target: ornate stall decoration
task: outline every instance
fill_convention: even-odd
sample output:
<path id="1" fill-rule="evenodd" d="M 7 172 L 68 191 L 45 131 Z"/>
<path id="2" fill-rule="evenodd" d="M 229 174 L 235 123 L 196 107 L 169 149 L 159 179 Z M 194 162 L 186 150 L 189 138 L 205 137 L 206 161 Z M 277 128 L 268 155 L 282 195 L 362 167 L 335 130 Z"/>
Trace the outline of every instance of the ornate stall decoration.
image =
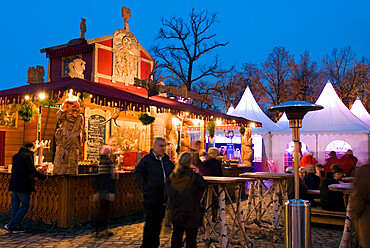
<path id="1" fill-rule="evenodd" d="M 44 83 L 44 79 L 43 78 L 45 74 L 44 67 L 42 66 L 36 66 L 36 68 L 34 67 L 29 67 L 27 73 L 27 79 L 28 79 L 27 83 L 32 84 L 37 84 Z"/>
<path id="2" fill-rule="evenodd" d="M 245 133 L 242 136 L 241 152 L 241 156 L 244 164 L 248 166 L 252 166 L 250 159 L 252 158 L 253 152 L 251 148 L 252 144 L 251 129 L 252 128 L 248 127 L 245 129 Z"/>
<path id="3" fill-rule="evenodd" d="M 73 95 L 71 89 L 67 99 L 63 103 L 57 113 L 58 124 L 59 128 L 56 130 L 55 135 L 56 150 L 54 162 L 54 174 L 77 174 L 77 169 L 79 153 L 79 148 L 81 144 L 82 140 L 83 121 L 83 117 L 80 113 L 80 105 L 78 101 L 78 97 Z"/>
<path id="4" fill-rule="evenodd" d="M 84 73 L 83 75 L 85 68 L 86 62 L 79 58 L 77 58 L 68 64 L 69 73 L 67 74 L 72 78 L 79 78 L 84 79 Z"/>
<path id="5" fill-rule="evenodd" d="M 18 113 L 19 112 L 15 111 L 15 107 L 13 104 L 9 104 L 7 105 L 1 105 L 0 108 L 0 128 L 16 128 L 17 126 Z"/>
<path id="6" fill-rule="evenodd" d="M 134 35 L 129 31 L 128 24 L 128 18 L 131 18 L 130 10 L 124 7 L 122 9 L 122 17 L 125 22 L 125 29 L 120 29 L 114 32 L 113 39 L 113 71 L 112 82 L 114 83 L 117 81 L 122 82 L 126 85 L 130 85 L 134 84 L 134 78 L 138 76 L 138 66 L 140 54 L 139 43 Z"/>

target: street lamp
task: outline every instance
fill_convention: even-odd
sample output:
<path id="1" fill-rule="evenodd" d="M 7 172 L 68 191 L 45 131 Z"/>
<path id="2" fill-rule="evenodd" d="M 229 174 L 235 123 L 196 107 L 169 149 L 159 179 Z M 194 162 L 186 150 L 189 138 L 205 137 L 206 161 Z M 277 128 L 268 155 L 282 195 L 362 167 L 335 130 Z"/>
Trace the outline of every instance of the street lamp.
<path id="1" fill-rule="evenodd" d="M 299 200 L 299 147 L 300 135 L 299 130 L 302 126 L 302 119 L 307 112 L 323 109 L 322 106 L 302 101 L 290 101 L 279 105 L 274 106 L 268 109 L 271 111 L 285 112 L 289 122 L 289 127 L 292 128 L 292 138 L 294 142 L 294 150 L 293 159 L 295 166 L 294 174 L 295 194 L 295 200 L 290 200 L 285 203 L 285 215 L 286 219 L 285 224 L 285 247 L 311 247 L 310 217 L 310 211 L 309 203 L 306 201 Z"/>

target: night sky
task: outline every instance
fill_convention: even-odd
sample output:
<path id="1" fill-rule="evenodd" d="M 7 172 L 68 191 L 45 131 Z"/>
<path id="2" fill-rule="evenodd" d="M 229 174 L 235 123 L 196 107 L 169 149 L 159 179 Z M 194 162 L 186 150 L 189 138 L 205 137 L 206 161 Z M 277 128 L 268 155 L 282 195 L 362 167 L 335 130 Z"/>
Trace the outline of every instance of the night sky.
<path id="1" fill-rule="evenodd" d="M 121 15 L 121 7 L 125 6 L 131 9 L 130 28 L 143 46 L 148 50 L 155 44 L 155 38 L 161 25 L 161 17 L 180 16 L 186 18 L 191 8 L 206 9 L 211 13 L 217 13 L 219 22 L 215 25 L 213 30 L 217 35 L 217 41 L 230 41 L 229 46 L 217 50 L 220 59 L 225 67 L 236 64 L 236 69 L 240 70 L 242 63 L 262 63 L 275 46 L 284 46 L 298 60 L 300 55 L 306 50 L 310 51 L 313 59 L 319 62 L 323 56 L 331 52 L 333 48 L 342 48 L 350 45 L 358 57 L 364 56 L 370 59 L 370 1 L 361 0 L 351 1 L 340 0 L 332 1 L 325 0 L 295 1 L 276 0 L 266 1 L 214 1 L 207 0 L 199 1 L 171 1 L 167 0 L 151 1 L 134 0 L 122 1 L 89 1 L 85 0 L 71 1 L 14 1 L 2 2 L 0 13 L 1 32 L 0 47 L 0 67 L 1 83 L 0 90 L 20 86 L 27 84 L 27 70 L 29 66 L 43 65 L 47 74 L 47 60 L 44 53 L 40 54 L 40 49 L 66 43 L 73 38 L 79 38 L 80 32 L 80 17 L 85 18 L 87 27 L 86 39 L 90 39 L 113 34 L 115 30 L 125 27 Z"/>

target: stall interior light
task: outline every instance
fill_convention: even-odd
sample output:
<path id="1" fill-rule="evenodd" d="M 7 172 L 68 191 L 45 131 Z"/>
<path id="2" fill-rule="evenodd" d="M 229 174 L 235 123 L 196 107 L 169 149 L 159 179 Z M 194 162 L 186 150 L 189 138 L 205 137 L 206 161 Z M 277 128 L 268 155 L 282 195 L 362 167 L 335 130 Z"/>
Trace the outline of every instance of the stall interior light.
<path id="1" fill-rule="evenodd" d="M 200 124 L 200 120 L 198 119 L 191 119 L 191 120 L 194 125 L 194 126 L 198 126 Z"/>
<path id="2" fill-rule="evenodd" d="M 250 124 L 251 129 L 252 128 L 256 128 L 256 124 L 253 122 L 251 123 Z"/>
<path id="3" fill-rule="evenodd" d="M 217 119 L 216 121 L 216 125 L 218 125 L 218 126 L 222 125 L 222 123 L 221 119 Z"/>
<path id="4" fill-rule="evenodd" d="M 182 124 L 181 123 L 179 119 L 175 117 L 172 118 L 172 123 L 174 126 L 178 126 Z"/>
<path id="5" fill-rule="evenodd" d="M 26 101 L 29 101 L 30 100 L 30 96 L 28 95 L 27 95 L 24 97 Z"/>
<path id="6" fill-rule="evenodd" d="M 38 95 L 38 96 L 40 100 L 44 100 L 46 97 L 45 92 L 44 94 L 43 92 Z"/>

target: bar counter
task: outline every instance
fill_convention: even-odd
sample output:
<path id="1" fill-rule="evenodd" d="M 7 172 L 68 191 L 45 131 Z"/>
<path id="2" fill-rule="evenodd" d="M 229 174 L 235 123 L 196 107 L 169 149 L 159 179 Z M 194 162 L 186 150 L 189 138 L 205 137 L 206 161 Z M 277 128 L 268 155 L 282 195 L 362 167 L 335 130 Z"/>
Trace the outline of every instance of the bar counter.
<path id="1" fill-rule="evenodd" d="M 66 228 L 70 227 L 73 223 L 79 223 L 87 221 L 92 217 L 96 208 L 96 203 L 91 199 L 94 193 L 94 189 L 92 183 L 92 179 L 95 174 L 84 174 L 80 175 L 55 175 L 49 176 L 47 180 L 43 181 L 35 179 L 35 191 L 31 195 L 31 205 L 27 217 L 33 220 L 41 219 L 44 223 L 49 224 L 56 223 L 58 227 Z M 141 192 L 134 180 L 134 176 L 133 172 L 120 172 L 116 190 L 117 192 L 116 197 L 111 208 L 110 218 L 117 218 L 134 213 L 143 209 L 141 201 Z M 8 191 L 9 181 L 11 174 L 6 172 L 0 172 L 0 213 L 11 212 L 11 192 Z"/>

